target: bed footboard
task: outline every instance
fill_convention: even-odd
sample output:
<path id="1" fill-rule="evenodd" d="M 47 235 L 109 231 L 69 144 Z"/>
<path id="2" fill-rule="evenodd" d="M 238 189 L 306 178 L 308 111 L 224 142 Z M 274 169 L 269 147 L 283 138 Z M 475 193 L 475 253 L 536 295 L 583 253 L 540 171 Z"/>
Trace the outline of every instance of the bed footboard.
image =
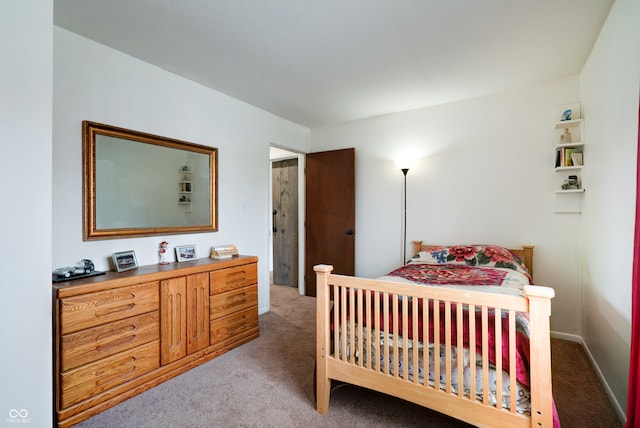
<path id="1" fill-rule="evenodd" d="M 404 399 L 478 426 L 553 427 L 553 415 L 549 326 L 550 300 L 555 294 L 552 288 L 527 285 L 524 297 L 435 287 L 427 287 L 331 274 L 333 266 L 319 265 L 314 268 L 317 274 L 316 353 L 317 371 L 316 392 L 318 413 L 328 412 L 331 380 L 337 380 L 372 389 Z"/>

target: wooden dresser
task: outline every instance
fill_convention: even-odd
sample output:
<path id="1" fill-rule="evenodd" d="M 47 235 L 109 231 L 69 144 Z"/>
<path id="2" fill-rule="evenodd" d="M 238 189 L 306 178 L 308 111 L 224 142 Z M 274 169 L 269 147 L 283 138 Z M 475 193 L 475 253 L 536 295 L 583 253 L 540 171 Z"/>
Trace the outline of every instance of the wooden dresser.
<path id="1" fill-rule="evenodd" d="M 223 260 L 201 259 L 191 262 L 144 266 L 123 273 L 108 272 L 104 275 L 53 284 L 54 398 L 55 419 L 59 427 L 71 426 L 259 336 L 257 274 L 257 256 L 241 256 Z"/>

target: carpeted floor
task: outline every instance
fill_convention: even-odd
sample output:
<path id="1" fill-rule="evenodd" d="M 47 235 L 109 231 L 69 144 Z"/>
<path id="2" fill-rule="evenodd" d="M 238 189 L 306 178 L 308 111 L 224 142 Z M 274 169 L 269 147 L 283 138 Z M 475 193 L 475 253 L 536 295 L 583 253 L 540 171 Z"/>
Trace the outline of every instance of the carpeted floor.
<path id="1" fill-rule="evenodd" d="M 405 401 L 382 394 L 348 385 L 339 386 L 332 391 L 329 412 L 322 416 L 315 411 L 312 384 L 315 349 L 315 299 L 298 295 L 295 288 L 273 285 L 271 289 L 271 311 L 260 316 L 261 337 L 137 396 L 78 425 L 83 428 L 110 427 L 384 427 L 469 427 L 469 425 Z M 552 340 L 554 396 L 563 427 L 622 427 L 581 347 L 574 343 Z"/>

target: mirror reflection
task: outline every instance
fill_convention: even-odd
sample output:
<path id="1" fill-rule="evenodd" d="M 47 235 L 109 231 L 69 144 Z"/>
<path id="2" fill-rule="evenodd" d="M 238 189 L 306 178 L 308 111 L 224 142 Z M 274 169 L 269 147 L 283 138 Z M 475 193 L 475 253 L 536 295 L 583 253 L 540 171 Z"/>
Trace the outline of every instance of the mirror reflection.
<path id="1" fill-rule="evenodd" d="M 216 217 L 216 175 L 217 149 L 87 121 L 83 125 L 84 129 L 85 181 L 85 239 L 103 239 L 133 236 L 211 231 L 217 230 Z"/>

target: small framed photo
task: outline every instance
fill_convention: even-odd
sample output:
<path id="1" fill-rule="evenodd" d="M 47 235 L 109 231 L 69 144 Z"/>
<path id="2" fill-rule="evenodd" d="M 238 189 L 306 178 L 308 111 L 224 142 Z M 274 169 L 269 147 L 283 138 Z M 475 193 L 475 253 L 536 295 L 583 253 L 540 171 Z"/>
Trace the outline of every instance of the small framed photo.
<path id="1" fill-rule="evenodd" d="M 176 246 L 175 249 L 176 255 L 177 262 L 192 261 L 197 259 L 197 257 L 195 245 L 185 245 L 183 246 Z"/>
<path id="2" fill-rule="evenodd" d="M 117 252 L 112 255 L 113 262 L 117 272 L 121 272 L 130 270 L 135 269 L 138 267 L 137 259 L 133 250 L 128 250 L 130 251 Z"/>

